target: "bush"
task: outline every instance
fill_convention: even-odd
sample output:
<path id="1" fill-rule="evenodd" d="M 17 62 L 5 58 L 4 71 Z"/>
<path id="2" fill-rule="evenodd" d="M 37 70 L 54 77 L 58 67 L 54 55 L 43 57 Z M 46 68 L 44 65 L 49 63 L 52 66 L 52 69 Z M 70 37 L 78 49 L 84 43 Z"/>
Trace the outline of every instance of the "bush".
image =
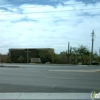
<path id="1" fill-rule="evenodd" d="M 45 64 L 52 64 L 50 62 L 46 62 Z"/>
<path id="2" fill-rule="evenodd" d="M 79 61 L 78 65 L 82 65 L 81 61 L 80 63 Z"/>

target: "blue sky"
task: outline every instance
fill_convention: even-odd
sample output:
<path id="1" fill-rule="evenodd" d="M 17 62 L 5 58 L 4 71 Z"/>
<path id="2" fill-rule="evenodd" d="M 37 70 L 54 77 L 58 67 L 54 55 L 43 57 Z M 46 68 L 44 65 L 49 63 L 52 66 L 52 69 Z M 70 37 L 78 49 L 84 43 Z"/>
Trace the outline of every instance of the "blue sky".
<path id="1" fill-rule="evenodd" d="M 54 48 L 56 53 L 58 53 L 62 51 L 66 51 L 68 42 L 70 42 L 70 43 L 72 47 L 76 47 L 82 44 L 91 48 L 91 33 L 93 29 L 95 32 L 94 51 L 99 51 L 100 43 L 99 45 L 100 39 L 100 4 L 99 0 L 0 0 L 0 53 L 4 53 L 3 54 L 7 53 L 9 48 Z"/>

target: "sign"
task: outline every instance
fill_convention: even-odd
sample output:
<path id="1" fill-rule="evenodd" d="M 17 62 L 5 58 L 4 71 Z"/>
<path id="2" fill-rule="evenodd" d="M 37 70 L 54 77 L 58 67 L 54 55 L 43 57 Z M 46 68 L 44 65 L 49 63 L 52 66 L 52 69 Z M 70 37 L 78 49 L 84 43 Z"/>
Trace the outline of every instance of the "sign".
<path id="1" fill-rule="evenodd" d="M 39 58 L 31 58 L 31 63 L 41 63 L 41 59 Z"/>

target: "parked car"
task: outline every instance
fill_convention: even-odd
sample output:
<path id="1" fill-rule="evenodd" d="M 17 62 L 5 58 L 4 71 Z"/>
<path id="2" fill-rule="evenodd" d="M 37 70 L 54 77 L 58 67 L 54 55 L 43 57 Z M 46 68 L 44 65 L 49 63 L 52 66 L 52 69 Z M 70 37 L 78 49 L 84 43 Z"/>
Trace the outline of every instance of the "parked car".
<path id="1" fill-rule="evenodd" d="M 92 65 L 99 65 L 99 62 L 95 61 L 94 62 L 93 60 Z"/>

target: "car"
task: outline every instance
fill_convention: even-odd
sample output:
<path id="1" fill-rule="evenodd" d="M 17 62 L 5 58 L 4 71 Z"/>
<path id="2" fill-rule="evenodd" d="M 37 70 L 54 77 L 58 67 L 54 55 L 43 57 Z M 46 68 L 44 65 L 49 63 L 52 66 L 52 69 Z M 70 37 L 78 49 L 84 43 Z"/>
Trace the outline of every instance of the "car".
<path id="1" fill-rule="evenodd" d="M 94 62 L 93 60 L 92 65 L 99 65 L 99 62 L 95 61 Z"/>

